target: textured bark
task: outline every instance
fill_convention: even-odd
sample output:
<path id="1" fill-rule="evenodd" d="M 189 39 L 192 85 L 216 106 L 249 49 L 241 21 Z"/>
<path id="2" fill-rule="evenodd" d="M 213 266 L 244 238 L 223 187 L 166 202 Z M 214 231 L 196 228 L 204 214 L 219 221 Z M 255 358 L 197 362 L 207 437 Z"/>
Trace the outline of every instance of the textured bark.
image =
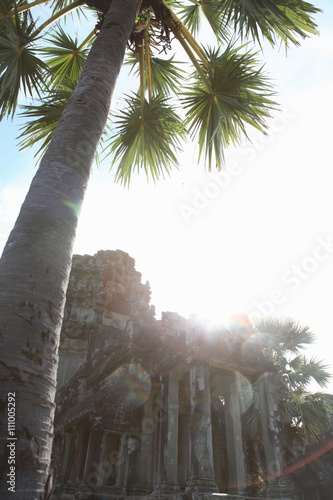
<path id="1" fill-rule="evenodd" d="M 10 466 L 8 462 L 9 442 L 15 450 L 15 496 L 23 500 L 47 498 L 46 489 L 50 487 L 49 469 L 53 431 L 54 401 L 58 360 L 58 348 L 63 312 L 79 209 L 83 200 L 92 162 L 107 119 L 113 91 L 123 60 L 128 38 L 131 33 L 141 0 L 113 0 L 101 32 L 92 48 L 83 70 L 77 87 L 64 112 L 56 132 L 35 176 L 0 261 L 0 337 L 1 423 L 0 432 L 2 488 L 1 498 L 13 498 L 12 492 L 8 490 Z M 9 437 L 7 423 L 8 411 L 7 392 L 15 393 L 15 434 Z"/>

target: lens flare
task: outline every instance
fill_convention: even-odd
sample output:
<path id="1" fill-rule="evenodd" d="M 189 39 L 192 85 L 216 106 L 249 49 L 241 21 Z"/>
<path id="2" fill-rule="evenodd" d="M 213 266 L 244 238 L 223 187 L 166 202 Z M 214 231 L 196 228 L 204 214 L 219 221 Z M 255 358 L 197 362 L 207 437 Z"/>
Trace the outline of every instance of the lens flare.
<path id="1" fill-rule="evenodd" d="M 129 363 L 131 364 L 126 364 L 118 368 L 111 376 L 110 381 L 114 390 L 119 394 L 121 394 L 124 402 L 134 408 L 141 406 L 149 397 L 151 390 L 151 380 L 149 374 L 144 370 L 142 366 L 136 363 Z"/>
<path id="2" fill-rule="evenodd" d="M 253 390 L 252 385 L 248 379 L 240 373 L 236 371 L 237 375 L 237 389 L 239 400 L 240 406 L 240 410 L 242 414 L 246 412 L 249 409 L 253 402 Z"/>
<path id="3" fill-rule="evenodd" d="M 72 211 L 75 216 L 78 217 L 80 213 L 82 204 L 80 203 L 75 203 L 65 199 L 66 200 L 63 200 L 64 205 L 68 206 Z"/>
<path id="4" fill-rule="evenodd" d="M 269 339 L 268 335 L 264 333 L 254 333 L 248 337 L 242 345 L 241 352 L 243 362 L 249 361 L 255 359 L 258 355 L 262 354 L 262 350 L 266 347 Z"/>

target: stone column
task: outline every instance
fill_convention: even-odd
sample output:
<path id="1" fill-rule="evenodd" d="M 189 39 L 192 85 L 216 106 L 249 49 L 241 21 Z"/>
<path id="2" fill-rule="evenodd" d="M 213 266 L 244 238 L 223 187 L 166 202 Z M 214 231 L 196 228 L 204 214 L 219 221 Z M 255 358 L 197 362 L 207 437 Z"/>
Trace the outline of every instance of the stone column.
<path id="1" fill-rule="evenodd" d="M 87 455 L 86 465 L 84 473 L 84 482 L 89 488 L 93 489 L 97 488 L 103 484 L 105 475 L 104 472 L 102 460 L 102 455 L 103 437 L 104 433 L 102 424 L 101 417 L 97 417 L 93 421 L 90 433 L 88 446 Z"/>
<path id="2" fill-rule="evenodd" d="M 128 438 L 127 447 L 128 459 L 126 485 L 126 493 L 132 495 L 147 495 L 151 490 L 152 461 L 153 445 L 153 437 L 156 424 L 152 417 L 152 398 L 150 397 L 143 407 L 134 413 L 134 419 L 130 434 Z"/>
<path id="3" fill-rule="evenodd" d="M 176 492 L 180 490 L 178 482 L 178 379 L 171 374 L 161 376 L 161 396 L 159 416 L 158 444 L 157 461 L 157 469 L 156 473 L 155 490 L 155 494 Z"/>
<path id="4" fill-rule="evenodd" d="M 70 453 L 72 449 L 72 434 L 68 431 L 64 433 L 64 435 L 63 458 L 61 467 L 60 480 L 62 484 L 66 482 L 69 478 L 70 471 L 69 468 L 71 465 L 70 459 L 71 461 Z"/>
<path id="5" fill-rule="evenodd" d="M 190 426 L 190 474 L 186 489 L 188 491 L 205 492 L 218 491 L 214 476 L 211 410 L 210 383 L 209 366 L 201 362 L 197 362 L 190 367 L 190 387 L 191 403 Z"/>
<path id="6" fill-rule="evenodd" d="M 281 420 L 278 409 L 275 385 L 275 376 L 271 373 L 267 373 L 257 382 L 259 405 L 263 435 L 263 442 L 264 446 L 267 475 L 267 491 L 266 495 L 271 498 L 280 498 L 284 500 L 289 500 L 287 480 L 283 476 L 283 435 L 282 431 Z"/>
<path id="7" fill-rule="evenodd" d="M 243 444 L 240 400 L 242 388 L 240 382 L 240 375 L 236 372 L 232 374 L 231 382 L 225 395 L 225 402 L 226 400 L 225 411 L 226 439 L 227 445 L 228 471 L 228 493 L 234 494 L 245 495 L 246 493 L 247 477 Z"/>
<path id="8" fill-rule="evenodd" d="M 73 459 L 72 480 L 76 483 L 78 483 L 82 482 L 83 478 L 81 475 L 82 462 L 85 461 L 86 456 L 85 458 L 83 451 L 83 447 L 84 431 L 83 429 L 78 429 L 76 435 L 75 451 L 75 455 Z"/>

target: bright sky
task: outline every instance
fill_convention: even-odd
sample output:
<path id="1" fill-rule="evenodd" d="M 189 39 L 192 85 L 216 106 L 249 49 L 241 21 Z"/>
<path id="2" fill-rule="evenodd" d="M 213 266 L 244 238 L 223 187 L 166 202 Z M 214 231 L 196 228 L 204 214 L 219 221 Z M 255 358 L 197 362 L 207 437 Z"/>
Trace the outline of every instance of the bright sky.
<path id="1" fill-rule="evenodd" d="M 333 260 L 332 133 L 331 118 L 333 114 L 333 4 L 328 0 L 321 0 L 314 3 L 326 12 L 316 17 L 321 35 L 303 42 L 301 48 L 291 48 L 286 59 L 284 50 L 265 49 L 263 60 L 267 62 L 266 69 L 275 83 L 281 110 L 271 122 L 269 135 L 265 137 L 254 133 L 252 144 L 244 142 L 241 148 L 228 151 L 225 172 L 211 174 L 196 164 L 193 154 L 194 145 L 189 145 L 180 159 L 181 168 L 167 180 L 148 184 L 143 177 L 134 180 L 129 190 L 114 184 L 106 163 L 93 171 L 80 219 L 75 252 L 92 254 L 101 249 L 122 249 L 136 259 L 136 267 L 151 284 L 152 302 L 156 307 L 158 318 L 161 311 L 174 311 L 186 316 L 193 313 L 219 320 L 235 314 L 250 314 L 254 319 L 259 313 L 292 318 L 310 327 L 317 337 L 317 342 L 310 352 L 330 365 L 333 373 L 333 329 L 331 320 L 333 291 Z M 17 121 L 0 124 L 2 160 L 0 187 L 0 247 L 4 245 L 35 170 L 32 152 L 18 152 L 15 139 L 18 134 Z M 122 77 L 119 88 L 129 90 L 126 78 Z M 327 389 L 333 394 L 333 381 Z M 119 103 L 119 92 L 113 103 Z"/>

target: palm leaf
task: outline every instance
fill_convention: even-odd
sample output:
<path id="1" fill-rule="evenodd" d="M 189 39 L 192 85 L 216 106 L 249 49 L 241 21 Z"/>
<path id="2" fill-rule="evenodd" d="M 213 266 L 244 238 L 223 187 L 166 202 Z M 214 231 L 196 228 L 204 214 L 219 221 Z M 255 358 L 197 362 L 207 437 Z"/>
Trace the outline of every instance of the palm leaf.
<path id="1" fill-rule="evenodd" d="M 54 0 L 51 3 L 52 8 L 53 6 L 53 13 L 55 13 L 60 10 L 68 6 L 72 3 L 73 0 Z"/>
<path id="2" fill-rule="evenodd" d="M 46 63 L 47 63 L 53 75 L 51 81 L 54 85 L 58 85 L 65 81 L 77 82 L 88 54 L 89 50 L 78 45 L 78 39 L 73 39 L 58 25 L 56 31 L 48 41 L 53 45 L 42 49 L 43 53 L 47 55 Z"/>
<path id="3" fill-rule="evenodd" d="M 238 144 L 243 133 L 247 137 L 246 124 L 253 126 L 264 133 L 266 128 L 265 119 L 270 116 L 269 110 L 274 108 L 275 104 L 270 98 L 272 94 L 270 84 L 262 73 L 254 54 L 247 53 L 241 54 L 235 49 L 228 47 L 222 54 L 219 50 L 206 52 L 206 58 L 209 62 L 208 70 L 202 65 L 202 70 L 206 73 L 209 89 L 198 73 L 194 75 L 194 85 L 186 88 L 183 97 L 184 108 L 187 109 L 186 122 L 192 135 L 198 136 L 199 152 L 199 160 L 203 151 L 210 170 L 214 156 L 218 169 L 224 160 L 224 149 L 231 144 Z"/>
<path id="4" fill-rule="evenodd" d="M 166 94 L 172 92 L 178 95 L 179 87 L 183 82 L 186 72 L 179 68 L 180 62 L 173 62 L 173 56 L 169 59 L 164 59 L 156 57 L 151 57 L 151 76 L 152 88 L 154 95 L 162 94 Z"/>
<path id="5" fill-rule="evenodd" d="M 172 166 L 177 166 L 178 162 L 176 153 L 180 150 L 180 139 L 184 138 L 182 122 L 172 108 L 168 105 L 164 96 L 157 96 L 150 101 L 144 100 L 144 105 L 142 110 L 139 95 L 127 96 L 125 109 L 116 116 L 117 120 L 113 135 L 111 138 L 107 153 L 112 155 L 111 168 L 117 164 L 116 180 L 121 182 L 125 185 L 129 185 L 134 170 L 144 169 L 148 179 L 150 175 L 155 182 L 159 177 L 169 173 Z"/>
<path id="6" fill-rule="evenodd" d="M 15 13 L 20 5 L 26 3 L 25 0 L 20 0 L 16 3 L 15 0 L 0 0 L 0 35 L 12 28 L 10 24 L 15 23 Z"/>
<path id="7" fill-rule="evenodd" d="M 313 357 L 309 360 L 304 357 L 303 360 L 303 366 L 300 368 L 304 377 L 310 382 L 313 378 L 321 387 L 325 387 L 331 378 L 331 374 L 327 371 L 328 365 L 326 365 L 322 362 Z"/>
<path id="8" fill-rule="evenodd" d="M 179 94 L 179 87 L 184 79 L 186 73 L 178 67 L 181 63 L 173 61 L 174 57 L 168 59 L 164 59 L 157 57 L 151 57 L 150 62 L 152 91 L 153 95 L 174 93 Z M 126 64 L 130 64 L 134 67 L 130 70 L 134 69 L 134 74 L 138 76 L 139 74 L 139 64 L 135 55 L 127 56 Z"/>
<path id="9" fill-rule="evenodd" d="M 304 0 L 245 0 L 224 0 L 220 3 L 225 22 L 234 24 L 235 28 L 244 36 L 248 37 L 250 35 L 260 43 L 261 36 L 267 39 L 273 46 L 279 38 L 287 46 L 289 41 L 298 46 L 297 36 L 304 38 L 312 34 L 317 34 L 317 27 L 310 15 L 320 12 L 320 10 Z"/>
<path id="10" fill-rule="evenodd" d="M 184 24 L 196 37 L 204 20 L 208 22 L 217 39 L 226 41 L 229 37 L 229 33 L 228 26 L 221 14 L 221 2 L 217 0 L 199 0 L 190 4 L 182 5 L 182 9 L 180 12 L 181 19 Z"/>
<path id="11" fill-rule="evenodd" d="M 47 96 L 42 99 L 38 104 L 21 106 L 25 111 L 19 114 L 29 120 L 25 125 L 21 128 L 22 132 L 19 137 L 21 140 L 19 144 L 20 150 L 34 146 L 38 141 L 41 144 L 35 156 L 39 158 L 44 154 L 52 138 L 54 132 L 57 126 L 62 113 L 75 87 L 71 81 L 59 88 L 48 91 Z"/>
<path id="12" fill-rule="evenodd" d="M 302 424 L 302 430 L 303 430 L 306 443 L 320 442 L 324 433 L 332 428 L 333 408 L 332 402 L 327 394 L 319 393 L 314 394 L 306 393 L 302 399 L 298 401 L 298 409 Z"/>
<path id="13" fill-rule="evenodd" d="M 38 94 L 44 82 L 44 72 L 47 68 L 47 65 L 35 55 L 38 51 L 35 44 L 38 38 L 35 30 L 35 24 L 30 18 L 29 14 L 26 12 L 20 16 L 16 12 L 15 19 L 10 21 L 10 28 L 1 34 L 0 39 L 0 115 L 1 119 L 6 115 L 14 115 L 16 108 L 19 93 L 22 89 L 25 95 L 29 94 L 32 96 L 35 91 Z"/>
<path id="14" fill-rule="evenodd" d="M 51 3 L 52 8 L 53 6 L 52 15 L 54 15 L 73 4 L 75 0 L 55 0 L 51 1 Z M 73 18 L 74 14 L 74 13 L 78 16 L 79 20 L 81 15 L 86 18 L 86 15 L 83 8 L 86 2 L 82 0 L 81 5 L 82 3 L 82 7 L 74 8 L 76 9 L 70 12 L 70 13 Z M 86 4 L 86 8 L 88 8 L 87 6 Z"/>
<path id="15" fill-rule="evenodd" d="M 308 326 L 302 326 L 297 322 L 289 318 L 286 319 L 274 318 L 269 317 L 262 320 L 256 324 L 256 329 L 263 333 L 267 334 L 269 341 L 267 348 L 267 352 L 275 351 L 280 359 L 282 359 L 287 352 L 297 354 L 306 345 L 311 344 L 315 339 L 315 337 Z"/>

